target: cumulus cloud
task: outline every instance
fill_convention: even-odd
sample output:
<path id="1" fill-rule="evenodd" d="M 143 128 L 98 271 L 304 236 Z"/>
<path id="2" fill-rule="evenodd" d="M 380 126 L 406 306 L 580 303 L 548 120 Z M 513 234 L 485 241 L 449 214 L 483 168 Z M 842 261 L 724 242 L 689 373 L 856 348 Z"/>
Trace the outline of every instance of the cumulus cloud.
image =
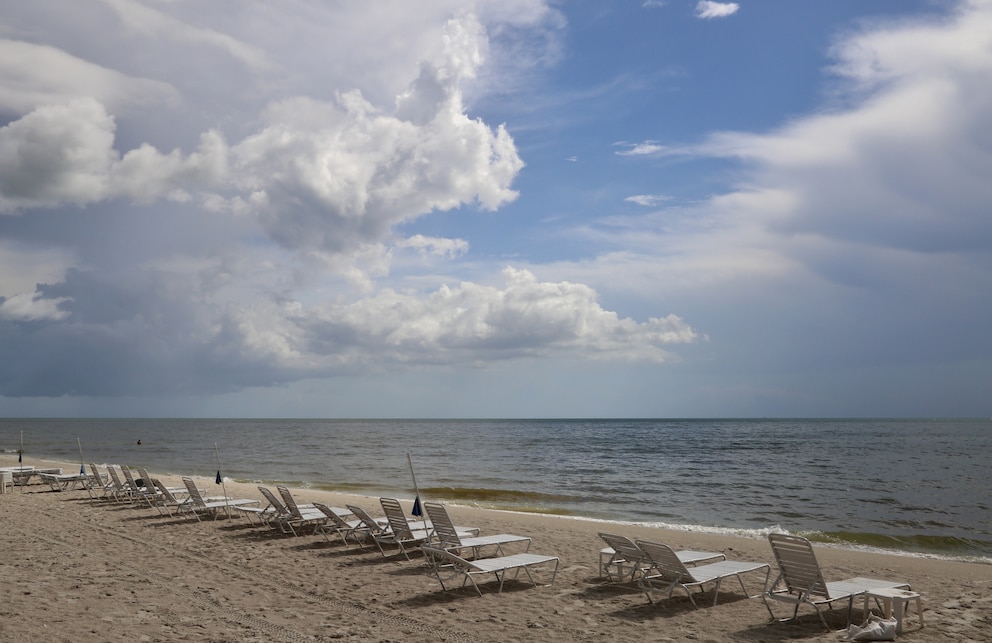
<path id="1" fill-rule="evenodd" d="M 226 146 L 215 131 L 204 134 L 199 151 L 183 156 L 177 149 L 165 155 L 148 145 L 130 151 L 121 158 L 114 146 L 116 123 L 101 103 L 91 98 L 80 98 L 64 104 L 43 106 L 0 129 L 0 212 L 12 213 L 25 209 L 72 205 L 85 205 L 123 196 L 142 201 L 176 195 L 177 191 L 209 188 L 226 180 Z"/>
<path id="2" fill-rule="evenodd" d="M 732 15 L 738 11 L 739 7 L 738 3 L 718 2 L 711 0 L 699 0 L 695 9 L 697 18 L 706 19 L 723 18 Z"/>
<path id="3" fill-rule="evenodd" d="M 384 348 L 392 362 L 458 363 L 560 354 L 600 358 L 663 361 L 671 359 L 664 347 L 697 341 L 700 337 L 693 328 L 674 315 L 639 323 L 603 309 L 596 301 L 596 292 L 584 284 L 539 282 L 531 272 L 509 268 L 504 273 L 507 281 L 504 289 L 470 283 L 443 287 L 426 298 L 385 291 L 373 299 L 318 310 L 302 324 L 307 328 L 311 352 L 363 362 L 370 359 L 369 349 L 375 345 L 380 356 Z"/>
<path id="4" fill-rule="evenodd" d="M 396 2 L 397 11 L 455 16 L 412 34 L 400 23 L 380 27 L 403 41 L 365 50 L 354 62 L 366 66 L 378 54 L 390 60 L 370 75 L 388 82 L 329 86 L 311 92 L 283 91 L 298 79 L 267 76 L 276 60 L 247 40 L 181 21 L 183 6 L 104 0 L 130 36 L 145 39 L 156 53 L 182 42 L 200 53 L 215 52 L 256 81 L 241 88 L 252 101 L 230 100 L 238 121 L 181 130 L 157 129 L 156 115 L 128 111 L 142 95 L 170 106 L 172 83 L 140 80 L 49 46 L 36 50 L 15 43 L 7 51 L 41 53 L 49 66 L 39 82 L 10 90 L 8 105 L 19 114 L 0 128 L 0 209 L 5 227 L 25 243 L 0 245 L 0 266 L 16 262 L 20 274 L 0 273 L 0 396 L 213 394 L 316 377 L 438 364 L 464 366 L 533 356 L 660 362 L 672 359 L 671 348 L 700 340 L 703 336 L 676 315 L 628 319 L 600 306 L 594 288 L 567 280 L 539 281 L 531 272 L 507 269 L 503 286 L 490 286 L 483 267 L 477 279 L 388 274 L 392 260 L 431 266 L 464 258 L 470 247 L 465 239 L 415 233 L 404 225 L 428 213 L 465 207 L 492 211 L 517 198 L 512 184 L 524 165 L 507 128 L 472 116 L 467 96 L 498 36 L 500 45 L 539 58 L 555 55 L 548 43 L 529 51 L 509 33 L 512 27 L 555 30 L 560 24 L 542 1 L 479 2 L 480 13 L 500 26 L 492 33 L 472 13 L 450 11 L 458 2 L 437 2 L 415 8 Z M 181 77 L 182 100 L 211 109 L 221 92 L 187 93 L 197 76 Z M 179 62 L 152 57 L 149 67 L 166 79 Z M 382 90 L 402 75 L 406 83 L 383 101 Z M 0 69 L 23 74 L 25 67 L 0 58 Z M 158 142 L 145 141 L 144 132 L 155 132 Z M 323 16 L 329 8 L 304 5 Z M 89 78 L 74 85 L 73 72 Z M 48 267 L 24 268 L 36 260 Z"/>
<path id="5" fill-rule="evenodd" d="M 3 319 L 34 320 L 33 325 L 0 325 L 0 395 L 209 393 L 325 375 L 361 374 L 380 369 L 444 364 L 461 366 L 529 357 L 566 357 L 657 362 L 672 360 L 668 348 L 699 341 L 705 338 L 675 314 L 637 322 L 600 307 L 595 290 L 577 282 L 539 282 L 531 272 L 506 268 L 504 288 L 467 282 L 439 288 L 425 297 L 388 290 L 359 301 L 310 305 L 283 298 L 260 299 L 246 305 L 205 305 L 198 290 L 189 291 L 189 281 L 168 273 L 145 271 L 127 277 L 72 271 L 62 284 L 43 287 L 33 297 L 0 302 Z M 43 378 L 57 363 L 86 364 L 85 370 L 60 370 L 57 377 Z M 37 356 L 25 368 L 23 355 Z"/>
<path id="6" fill-rule="evenodd" d="M 85 204 L 105 199 L 109 194 L 110 173 L 118 157 L 113 149 L 114 121 L 95 99 L 79 99 L 64 105 L 43 106 L 0 129 L 0 212 L 8 212 L 24 207 L 41 207 L 65 204 Z"/>
<path id="7" fill-rule="evenodd" d="M 332 103 L 297 97 L 270 105 L 265 128 L 230 147 L 216 131 L 203 133 L 198 151 L 185 156 L 176 149 L 166 154 L 147 144 L 120 156 L 113 146 L 116 123 L 99 102 L 89 97 L 65 104 L 41 107 L 0 130 L 0 211 L 71 204 L 89 204 L 123 195 L 141 203 L 164 197 L 179 200 L 198 199 L 207 208 L 254 212 L 273 239 L 289 248 L 345 252 L 383 239 L 394 225 L 435 210 L 448 210 L 470 202 L 490 211 L 517 197 L 510 186 L 523 164 L 505 127 L 493 128 L 466 115 L 459 84 L 479 66 L 479 39 L 484 36 L 475 18 L 449 20 L 443 63 L 422 62 L 419 76 L 398 100 L 397 116 L 371 106 L 356 89 L 340 94 Z"/>

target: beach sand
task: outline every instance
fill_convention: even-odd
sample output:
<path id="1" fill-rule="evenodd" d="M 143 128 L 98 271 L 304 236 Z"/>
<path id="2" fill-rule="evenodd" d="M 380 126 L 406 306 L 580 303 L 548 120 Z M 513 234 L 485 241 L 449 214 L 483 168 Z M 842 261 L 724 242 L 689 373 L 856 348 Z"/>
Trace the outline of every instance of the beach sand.
<path id="1" fill-rule="evenodd" d="M 675 548 L 724 552 L 729 558 L 773 563 L 768 541 L 480 509 L 447 505 L 455 523 L 480 527 L 483 534 L 506 532 L 533 536 L 532 552 L 559 555 L 562 561 L 554 585 L 534 587 L 525 582 L 508 580 L 502 595 L 495 593 L 496 584 L 482 584 L 482 598 L 470 587 L 446 591 L 426 575 L 422 556 L 383 558 L 374 546 L 364 549 L 319 535 L 287 536 L 239 518 L 203 521 L 165 516 L 147 507 L 92 500 L 85 490 L 55 492 L 38 483 L 0 496 L 0 520 L 3 526 L 2 572 L 4 599 L 0 605 L 0 641 L 327 641 L 340 639 L 386 641 L 839 641 L 840 633 L 825 631 L 812 608 L 804 606 L 796 623 L 772 623 L 760 598 L 745 598 L 736 582 L 725 583 L 716 607 L 709 592 L 694 610 L 684 594 L 651 605 L 636 587 L 609 585 L 598 574 L 599 530 L 668 543 Z M 992 565 L 870 553 L 817 546 L 817 555 L 828 581 L 863 576 L 906 581 L 922 594 L 926 626 L 922 630 L 912 614 L 899 641 L 992 641 Z M 323 501 L 331 505 L 358 504 L 381 516 L 377 500 L 310 490 L 293 491 L 299 502 Z M 230 496 L 262 499 L 254 484 L 226 483 Z M 846 625 L 846 603 L 827 613 L 830 624 L 838 630 Z M 763 574 L 744 578 L 750 593 L 758 594 Z M 218 494 L 214 479 L 201 478 L 198 486 Z M 535 579 L 546 584 L 551 574 L 539 568 Z M 774 605 L 777 616 L 787 616 L 786 605 Z M 16 466 L 16 458 L 6 458 L 0 466 Z M 180 485 L 178 478 L 164 476 L 167 484 Z"/>

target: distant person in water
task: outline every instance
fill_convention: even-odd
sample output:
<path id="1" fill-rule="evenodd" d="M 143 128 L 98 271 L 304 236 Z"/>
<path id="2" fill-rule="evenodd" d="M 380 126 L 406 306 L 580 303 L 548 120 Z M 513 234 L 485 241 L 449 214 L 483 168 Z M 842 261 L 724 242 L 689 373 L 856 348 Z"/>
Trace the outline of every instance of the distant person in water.
<path id="1" fill-rule="evenodd" d="M 141 445 L 142 443 L 142 442 L 139 438 L 137 441 L 137 445 Z"/>

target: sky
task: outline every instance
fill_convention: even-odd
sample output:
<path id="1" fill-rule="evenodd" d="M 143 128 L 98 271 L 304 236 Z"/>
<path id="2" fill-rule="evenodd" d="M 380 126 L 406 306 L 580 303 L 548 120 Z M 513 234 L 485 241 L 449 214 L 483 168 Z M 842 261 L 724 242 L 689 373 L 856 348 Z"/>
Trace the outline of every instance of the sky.
<path id="1" fill-rule="evenodd" d="M 684 0 L 371 0 L 241 0 L 36 0 L 0 3 L 0 416 L 97 417 L 991 417 L 992 382 L 992 0 L 742 0 L 735 2 Z"/>

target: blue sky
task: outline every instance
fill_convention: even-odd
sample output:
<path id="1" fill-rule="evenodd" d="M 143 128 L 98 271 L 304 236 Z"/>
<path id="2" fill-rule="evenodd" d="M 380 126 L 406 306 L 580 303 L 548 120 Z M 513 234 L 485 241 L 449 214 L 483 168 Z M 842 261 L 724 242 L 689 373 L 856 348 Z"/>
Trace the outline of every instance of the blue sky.
<path id="1" fill-rule="evenodd" d="M 352 2 L 255 2 L 99 0 L 75 3 L 42 0 L 0 6 L 0 416 L 516 417 L 988 416 L 992 377 L 992 260 L 992 1 L 901 0 L 806 2 L 455 0 Z"/>

